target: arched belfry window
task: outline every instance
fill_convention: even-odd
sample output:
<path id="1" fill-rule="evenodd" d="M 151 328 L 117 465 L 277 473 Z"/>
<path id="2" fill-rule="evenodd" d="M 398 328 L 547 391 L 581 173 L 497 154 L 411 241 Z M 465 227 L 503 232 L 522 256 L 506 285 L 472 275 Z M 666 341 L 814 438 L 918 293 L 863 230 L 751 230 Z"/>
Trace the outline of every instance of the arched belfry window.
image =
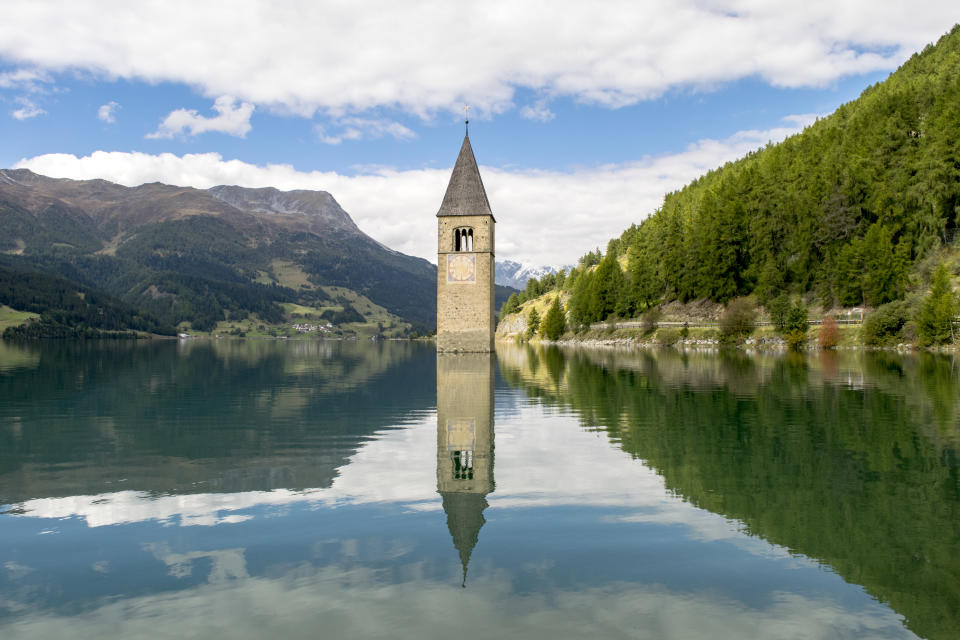
<path id="1" fill-rule="evenodd" d="M 473 229 L 468 227 L 462 227 L 454 230 L 454 251 L 460 252 L 463 251 L 474 251 L 473 236 Z"/>
<path id="2" fill-rule="evenodd" d="M 459 450 L 452 452 L 453 462 L 453 471 L 454 479 L 459 480 L 473 479 L 474 473 L 474 455 L 472 450 Z"/>

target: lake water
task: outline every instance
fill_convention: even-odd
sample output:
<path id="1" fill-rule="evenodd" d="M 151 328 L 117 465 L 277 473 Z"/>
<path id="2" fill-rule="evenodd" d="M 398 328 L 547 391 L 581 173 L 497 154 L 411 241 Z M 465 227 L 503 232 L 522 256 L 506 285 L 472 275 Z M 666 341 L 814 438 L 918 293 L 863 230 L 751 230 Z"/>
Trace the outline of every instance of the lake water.
<path id="1" fill-rule="evenodd" d="M 676 638 L 957 638 L 960 632 L 960 365 L 948 357 L 860 353 L 800 356 L 660 350 L 631 353 L 500 347 L 496 356 L 437 356 L 431 344 L 195 340 L 182 342 L 0 345 L 0 638 L 17 638 Z"/>

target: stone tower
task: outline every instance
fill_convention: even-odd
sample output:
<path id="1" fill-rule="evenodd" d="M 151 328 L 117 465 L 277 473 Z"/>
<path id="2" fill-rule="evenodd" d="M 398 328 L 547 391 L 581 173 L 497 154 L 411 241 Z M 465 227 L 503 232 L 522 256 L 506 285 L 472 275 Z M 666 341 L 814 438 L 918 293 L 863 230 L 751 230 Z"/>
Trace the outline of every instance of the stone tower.
<path id="1" fill-rule="evenodd" d="M 437 488 L 442 498 L 442 505 L 447 517 L 447 525 L 461 562 L 464 587 L 470 558 L 478 541 L 480 530 L 485 523 L 483 512 L 488 505 L 486 496 L 494 490 L 494 384 L 493 355 L 476 353 L 466 354 L 439 353 L 437 357 Z"/>
<path id="2" fill-rule="evenodd" d="M 438 351 L 489 352 L 493 350 L 494 329 L 494 232 L 495 220 L 491 210 L 467 133 L 465 137 L 437 217 L 438 225 L 437 347 Z"/>

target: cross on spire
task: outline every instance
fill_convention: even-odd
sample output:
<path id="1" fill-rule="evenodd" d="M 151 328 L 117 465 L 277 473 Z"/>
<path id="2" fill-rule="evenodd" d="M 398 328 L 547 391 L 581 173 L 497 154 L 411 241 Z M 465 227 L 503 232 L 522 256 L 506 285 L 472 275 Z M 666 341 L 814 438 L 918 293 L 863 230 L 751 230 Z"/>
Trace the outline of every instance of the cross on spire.
<path id="1" fill-rule="evenodd" d="M 469 122 L 469 112 L 470 106 L 468 105 L 464 105 L 463 110 L 464 110 L 465 120 L 465 127 L 468 134 L 469 126 L 468 128 Z"/>

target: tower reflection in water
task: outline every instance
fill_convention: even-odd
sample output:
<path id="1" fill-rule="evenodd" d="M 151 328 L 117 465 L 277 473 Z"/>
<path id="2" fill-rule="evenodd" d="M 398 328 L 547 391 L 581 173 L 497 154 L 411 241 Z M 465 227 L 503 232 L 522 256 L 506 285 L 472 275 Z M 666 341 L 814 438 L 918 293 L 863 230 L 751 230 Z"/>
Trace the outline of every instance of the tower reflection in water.
<path id="1" fill-rule="evenodd" d="M 488 505 L 486 496 L 494 490 L 493 457 L 494 431 L 494 362 L 492 354 L 437 354 L 437 484 L 450 533 L 461 560 L 463 575 L 462 586 L 466 587 L 466 578 L 469 561 L 485 519 L 483 513 Z"/>

